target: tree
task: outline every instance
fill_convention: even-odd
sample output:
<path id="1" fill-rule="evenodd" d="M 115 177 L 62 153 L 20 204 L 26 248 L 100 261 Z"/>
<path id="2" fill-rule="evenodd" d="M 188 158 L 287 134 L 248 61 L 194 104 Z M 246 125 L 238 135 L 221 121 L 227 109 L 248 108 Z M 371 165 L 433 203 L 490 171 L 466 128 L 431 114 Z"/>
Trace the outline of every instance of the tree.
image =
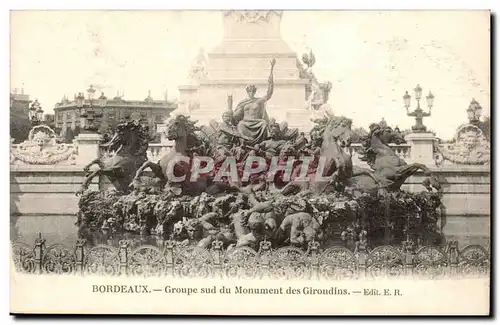
<path id="1" fill-rule="evenodd" d="M 363 128 L 364 127 L 361 127 L 353 129 L 353 135 L 351 139 L 351 141 L 354 143 L 358 143 L 362 141 L 360 140 L 364 137 L 368 135 L 368 131 Z"/>
<path id="2" fill-rule="evenodd" d="M 15 143 L 19 143 L 28 139 L 29 133 L 31 129 L 31 123 L 26 119 L 12 119 L 11 117 L 10 124 L 10 134 L 11 138 L 15 139 Z"/>
<path id="3" fill-rule="evenodd" d="M 64 139 L 66 143 L 71 143 L 73 140 L 75 136 L 74 132 L 71 127 L 67 127 Z"/>
<path id="4" fill-rule="evenodd" d="M 478 125 L 477 125 L 482 131 L 485 137 L 489 140 L 491 140 L 491 128 L 490 117 L 488 116 L 486 116 L 483 121 L 478 122 Z"/>

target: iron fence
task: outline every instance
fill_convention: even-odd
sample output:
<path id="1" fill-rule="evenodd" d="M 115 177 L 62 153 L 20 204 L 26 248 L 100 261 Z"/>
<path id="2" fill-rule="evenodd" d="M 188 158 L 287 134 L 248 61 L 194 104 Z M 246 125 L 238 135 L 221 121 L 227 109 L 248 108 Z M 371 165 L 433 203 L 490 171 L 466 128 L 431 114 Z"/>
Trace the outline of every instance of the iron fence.
<path id="1" fill-rule="evenodd" d="M 451 242 L 445 246 L 424 246 L 417 249 L 411 245 L 393 246 L 381 246 L 369 249 L 364 245 L 359 245 L 353 250 L 340 246 L 321 249 L 318 242 L 310 242 L 307 251 L 290 246 L 273 249 L 269 241 L 261 241 L 258 251 L 245 247 L 223 250 L 222 242 L 214 241 L 210 249 L 193 246 L 183 247 L 172 241 L 167 241 L 161 246 L 147 245 L 132 246 L 129 241 L 121 240 L 118 246 L 108 245 L 98 245 L 91 247 L 83 240 L 78 240 L 73 248 L 62 244 L 47 245 L 43 238 L 37 238 L 34 247 L 23 243 L 12 243 L 14 263 L 17 271 L 35 274 L 70 274 L 115 276 L 120 275 L 149 277 L 160 276 L 208 278 L 212 277 L 250 279 L 283 279 L 322 280 L 372 278 L 387 278 L 401 276 L 410 276 L 430 278 L 446 278 L 452 276 L 490 276 L 490 251 L 479 245 L 469 245 L 460 250 L 457 242 Z"/>

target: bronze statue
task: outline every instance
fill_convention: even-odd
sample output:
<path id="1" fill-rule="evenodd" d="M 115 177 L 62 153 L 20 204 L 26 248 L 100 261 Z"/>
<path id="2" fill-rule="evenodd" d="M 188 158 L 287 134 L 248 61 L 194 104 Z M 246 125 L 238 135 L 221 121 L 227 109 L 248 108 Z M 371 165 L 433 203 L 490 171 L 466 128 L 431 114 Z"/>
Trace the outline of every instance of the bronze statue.
<path id="1" fill-rule="evenodd" d="M 234 114 L 235 121 L 238 123 L 237 126 L 239 133 L 251 139 L 249 143 L 250 145 L 254 145 L 268 138 L 269 134 L 269 118 L 265 107 L 267 102 L 272 96 L 274 87 L 273 74 L 273 69 L 276 61 L 274 58 L 271 62 L 271 68 L 267 93 L 264 97 L 257 98 L 255 96 L 257 89 L 253 84 L 246 87 L 248 97 L 239 103 L 235 109 Z"/>
<path id="2" fill-rule="evenodd" d="M 319 176 L 330 177 L 329 181 L 319 181 L 311 180 L 311 191 L 321 194 L 330 189 L 333 184 L 333 189 L 342 191 L 348 183 L 348 179 L 362 175 L 371 178 L 377 186 L 387 186 L 383 181 L 375 177 L 374 172 L 353 166 L 351 155 L 347 153 L 344 149 L 350 145 L 353 133 L 351 132 L 352 121 L 344 117 L 332 117 L 327 118 L 327 122 L 321 121 L 323 130 L 315 130 L 323 134 L 319 158 L 324 159 L 324 166 L 318 165 L 319 168 L 324 167 L 324 170 L 318 170 Z"/>
<path id="3" fill-rule="evenodd" d="M 421 169 L 429 177 L 425 179 L 423 185 L 430 191 L 435 190 L 440 191 L 441 187 L 437 178 L 433 176 L 429 168 L 423 164 L 417 163 L 408 164 L 396 154 L 396 153 L 389 145 L 389 143 L 402 142 L 401 134 L 393 131 L 390 127 L 373 123 L 370 127 L 370 132 L 363 144 L 363 155 L 362 160 L 365 160 L 373 171 L 376 179 L 388 182 L 387 189 L 391 191 L 399 190 L 406 179 Z M 372 180 L 362 177 L 350 179 L 350 186 L 366 189 L 371 189 L 377 186 Z"/>
<path id="4" fill-rule="evenodd" d="M 75 194 L 80 195 L 87 189 L 90 183 L 94 178 L 102 175 L 107 176 L 110 181 L 118 191 L 125 193 L 129 193 L 129 186 L 136 172 L 139 168 L 147 159 L 147 154 L 149 135 L 146 129 L 136 121 L 132 121 L 119 124 L 113 137 L 108 143 L 104 145 L 107 151 L 111 153 L 111 156 L 103 158 L 95 159 L 83 168 L 87 175 L 80 190 Z M 90 167 L 97 164 L 100 168 L 90 173 Z"/>
<path id="5" fill-rule="evenodd" d="M 184 192 L 189 192 L 194 194 L 204 192 L 208 186 L 209 181 L 207 177 L 198 177 L 195 182 L 190 182 L 191 168 L 191 160 L 194 155 L 204 156 L 211 155 L 211 147 L 208 140 L 202 133 L 197 132 L 201 130 L 195 124 L 195 122 L 182 115 L 178 115 L 168 123 L 167 136 L 169 140 L 175 141 L 175 146 L 156 163 L 147 160 L 135 173 L 134 182 L 138 182 L 143 172 L 147 169 L 151 169 L 154 175 L 162 180 L 165 185 L 172 186 L 168 188 L 178 195 Z M 169 179 L 169 172 L 171 172 L 177 177 L 186 176 L 184 180 L 179 182 L 171 182 Z M 170 169 L 171 162 L 175 162 L 174 166 Z M 133 182 L 130 186 L 135 186 Z"/>
<path id="6" fill-rule="evenodd" d="M 279 154 L 282 148 L 288 141 L 281 139 L 281 131 L 278 124 L 272 124 L 269 128 L 269 138 L 260 142 L 255 145 L 256 150 L 261 150 L 265 152 L 268 159 Z"/>
<path id="7" fill-rule="evenodd" d="M 226 156 L 230 155 L 235 147 L 239 145 L 242 145 L 248 142 L 251 142 L 251 139 L 239 133 L 235 125 L 234 116 L 231 106 L 232 104 L 232 95 L 228 95 L 228 108 L 222 115 L 222 122 L 220 125 L 215 121 L 210 121 L 213 128 L 217 132 L 216 151 L 217 153 L 216 160 L 222 159 Z"/>
<path id="8" fill-rule="evenodd" d="M 278 238 L 283 237 L 285 238 L 285 243 L 304 248 L 306 248 L 308 243 L 321 238 L 321 225 L 311 214 L 304 212 L 300 212 L 287 215 L 278 229 Z"/>

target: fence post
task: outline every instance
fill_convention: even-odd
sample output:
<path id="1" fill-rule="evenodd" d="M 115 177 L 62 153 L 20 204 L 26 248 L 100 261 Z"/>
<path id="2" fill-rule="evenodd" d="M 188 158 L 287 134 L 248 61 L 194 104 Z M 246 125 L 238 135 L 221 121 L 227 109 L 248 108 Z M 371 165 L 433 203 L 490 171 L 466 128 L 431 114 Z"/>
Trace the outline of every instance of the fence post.
<path id="1" fill-rule="evenodd" d="M 357 256 L 358 260 L 358 278 L 362 279 L 366 278 L 366 262 L 368 255 L 367 247 L 367 243 L 366 240 L 361 241 L 361 240 L 357 242 L 356 243 L 356 248 L 353 253 Z"/>
<path id="2" fill-rule="evenodd" d="M 411 133 L 405 136 L 405 140 L 410 146 L 410 156 L 408 160 L 412 163 L 421 163 L 428 166 L 433 166 L 435 165 L 434 161 L 433 148 L 436 138 L 433 133 L 427 132 L 419 132 L 417 133 Z"/>
<path id="3" fill-rule="evenodd" d="M 319 280 L 320 276 L 319 275 L 319 260 L 318 253 L 320 243 L 316 241 L 314 240 L 308 243 L 308 249 L 310 253 L 310 257 L 312 266 L 312 272 L 311 276 L 313 280 Z"/>
<path id="4" fill-rule="evenodd" d="M 269 277 L 270 268 L 271 252 L 271 242 L 265 240 L 260 242 L 259 248 L 260 260 L 260 266 L 262 271 L 261 276 L 263 278 Z"/>
<path id="5" fill-rule="evenodd" d="M 102 139 L 102 135 L 95 133 L 81 133 L 75 138 L 78 148 L 77 165 L 81 165 L 83 166 L 89 162 L 95 159 L 100 157 L 100 143 Z"/>
<path id="6" fill-rule="evenodd" d="M 413 255 L 415 252 L 415 247 L 414 243 L 409 241 L 405 241 L 404 243 L 403 241 L 404 264 L 404 275 L 407 276 L 413 276 Z"/>
<path id="7" fill-rule="evenodd" d="M 215 274 L 214 275 L 221 277 L 222 277 L 223 273 L 222 272 L 222 252 L 223 242 L 218 240 L 216 240 L 212 242 L 213 257 Z"/>
<path id="8" fill-rule="evenodd" d="M 166 275 L 169 276 L 173 276 L 174 274 L 174 251 L 175 241 L 174 241 L 170 239 L 166 241 L 165 249 L 166 269 Z"/>
<path id="9" fill-rule="evenodd" d="M 458 248 L 458 242 L 456 241 L 450 241 L 448 245 L 448 252 L 450 267 L 450 276 L 454 276 L 458 275 L 459 253 Z"/>
<path id="10" fill-rule="evenodd" d="M 43 252 L 46 240 L 45 239 L 41 237 L 41 233 L 39 233 L 39 236 L 35 240 L 34 258 L 35 264 L 35 272 L 39 274 L 43 273 Z"/>
<path id="11" fill-rule="evenodd" d="M 354 253 L 358 260 L 358 278 L 366 278 L 367 272 L 367 264 L 366 266 L 368 253 L 367 249 L 368 243 L 366 238 L 367 232 L 364 230 L 362 230 L 359 236 L 359 241 L 356 242 Z"/>
<path id="12" fill-rule="evenodd" d="M 129 241 L 127 240 L 120 240 L 119 243 L 119 249 L 120 269 L 120 274 L 123 275 L 127 275 L 128 273 L 128 251 Z"/>
<path id="13" fill-rule="evenodd" d="M 84 247 L 86 243 L 86 239 L 78 239 L 76 243 L 76 248 L 75 252 L 76 258 L 76 269 L 77 273 L 83 274 L 85 269 L 84 262 L 85 256 Z"/>

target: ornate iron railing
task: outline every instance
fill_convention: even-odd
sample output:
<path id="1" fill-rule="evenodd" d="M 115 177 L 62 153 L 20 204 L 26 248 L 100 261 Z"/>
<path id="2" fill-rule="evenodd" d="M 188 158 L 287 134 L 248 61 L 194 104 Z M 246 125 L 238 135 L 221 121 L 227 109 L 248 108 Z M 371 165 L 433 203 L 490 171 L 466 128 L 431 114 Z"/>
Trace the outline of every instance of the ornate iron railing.
<path id="1" fill-rule="evenodd" d="M 345 247 L 336 246 L 321 250 L 317 242 L 310 243 L 307 252 L 292 246 L 271 249 L 271 242 L 261 241 L 259 251 L 246 247 L 236 248 L 226 251 L 222 247 L 222 242 L 214 242 L 209 250 L 193 246 L 182 247 L 171 241 L 166 241 L 161 246 L 141 245 L 133 247 L 129 241 L 121 240 L 118 247 L 107 245 L 88 246 L 83 240 L 77 241 L 75 247 L 57 244 L 47 246 L 43 238 L 38 238 L 33 248 L 23 243 L 12 243 L 14 263 L 17 271 L 38 274 L 69 274 L 92 275 L 127 275 L 148 277 L 160 276 L 208 278 L 210 277 L 256 279 L 286 279 L 321 280 L 371 278 L 386 278 L 402 276 L 424 278 L 446 278 L 452 276 L 490 276 L 490 251 L 479 245 L 469 245 L 460 250 L 457 242 L 450 242 L 446 247 L 426 246 L 414 250 L 410 245 L 398 246 L 380 246 L 370 250 L 360 246 L 353 251 Z"/>

